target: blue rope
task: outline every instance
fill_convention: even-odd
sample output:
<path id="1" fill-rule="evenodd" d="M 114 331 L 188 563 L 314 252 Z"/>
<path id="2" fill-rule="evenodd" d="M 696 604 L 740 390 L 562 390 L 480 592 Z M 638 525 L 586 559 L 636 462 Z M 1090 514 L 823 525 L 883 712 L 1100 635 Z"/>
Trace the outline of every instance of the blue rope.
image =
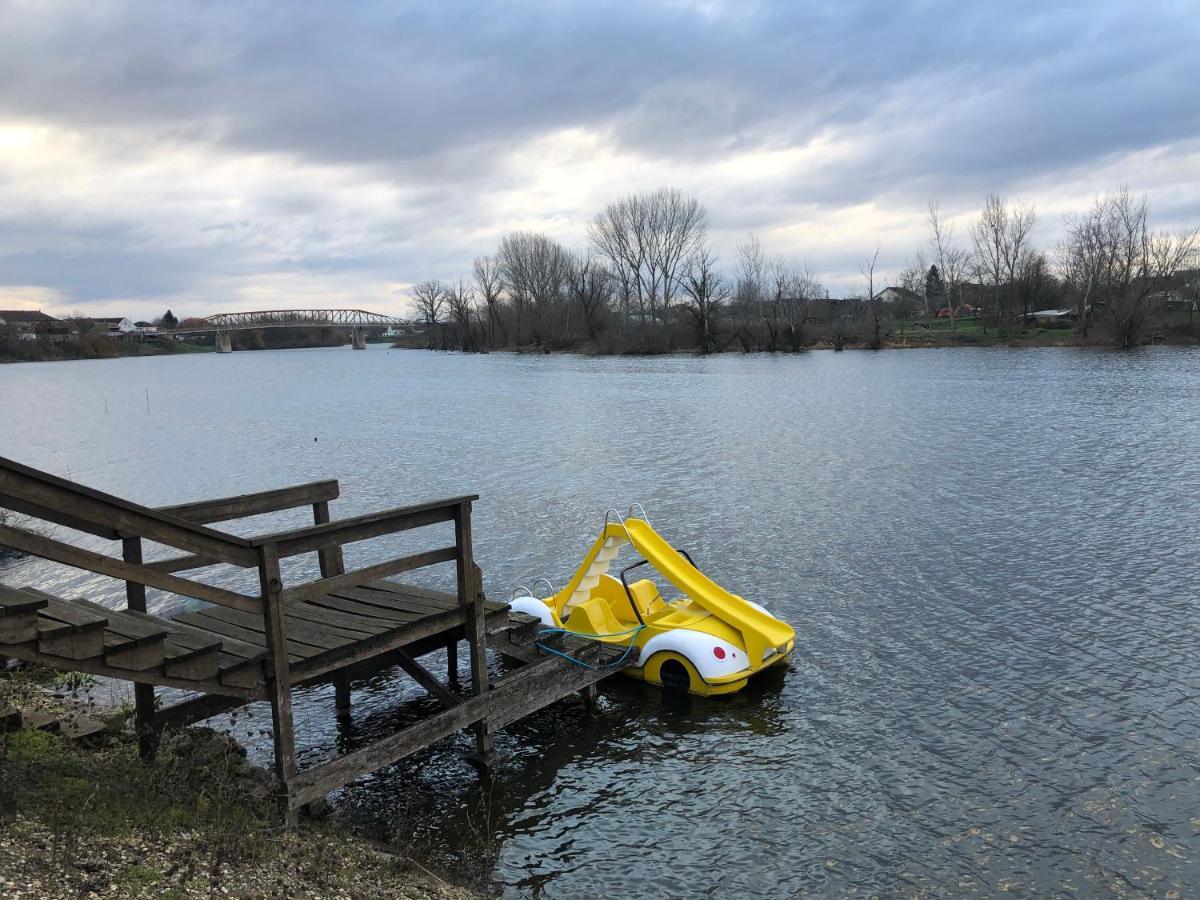
<path id="1" fill-rule="evenodd" d="M 602 666 L 594 665 L 551 647 L 545 645 L 539 642 L 535 642 L 535 646 L 545 652 L 562 658 L 578 666 L 592 670 L 599 670 L 603 668 L 615 668 L 624 665 L 635 646 L 637 636 L 646 626 L 642 624 L 625 631 L 609 634 L 592 634 L 580 632 L 575 632 L 561 628 L 543 628 L 539 633 L 539 638 L 551 634 L 572 634 L 582 637 L 596 639 L 608 637 L 621 637 L 627 634 L 631 635 L 630 640 L 623 653 L 618 659 Z"/>

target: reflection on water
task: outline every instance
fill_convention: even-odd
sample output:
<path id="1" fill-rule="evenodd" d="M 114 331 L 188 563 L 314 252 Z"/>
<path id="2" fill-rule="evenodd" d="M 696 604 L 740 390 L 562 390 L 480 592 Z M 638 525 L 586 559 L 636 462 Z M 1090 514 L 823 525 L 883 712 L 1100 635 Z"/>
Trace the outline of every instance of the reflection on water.
<path id="1" fill-rule="evenodd" d="M 477 491 L 476 550 L 493 598 L 543 575 L 561 582 L 593 539 L 607 507 L 642 501 L 665 536 L 688 548 L 717 580 L 782 614 L 800 633 L 791 665 L 727 699 L 676 698 L 640 683 L 612 680 L 593 715 L 572 701 L 518 723 L 498 736 L 505 761 L 495 782 L 482 785 L 459 755 L 471 746 L 465 735 L 357 783 L 342 800 L 347 815 L 398 837 L 464 877 L 483 868 L 508 896 L 742 896 L 750 894 L 1192 894 L 1200 883 L 1200 713 L 1197 555 L 1200 531 L 1200 353 L 1161 348 L 1139 353 L 981 350 L 628 360 L 323 350 L 0 367 L 0 453 L 156 504 L 332 476 L 343 479 L 342 513 Z M 399 727 L 431 703 L 405 677 L 386 672 L 356 690 L 353 719 L 337 723 L 329 687 L 306 691 L 296 706 L 304 762 Z M 65 576 L 25 561 L 0 576 L 118 602 L 120 585 Z M 261 757 L 268 714 L 256 707 L 235 725 Z"/>

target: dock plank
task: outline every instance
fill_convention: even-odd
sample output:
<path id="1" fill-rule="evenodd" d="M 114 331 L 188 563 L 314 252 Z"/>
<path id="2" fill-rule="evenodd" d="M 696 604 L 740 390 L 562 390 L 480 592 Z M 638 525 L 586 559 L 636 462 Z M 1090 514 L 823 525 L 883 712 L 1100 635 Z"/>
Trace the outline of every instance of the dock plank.
<path id="1" fill-rule="evenodd" d="M 326 595 L 307 602 L 312 606 L 350 613 L 361 618 L 377 621 L 385 624 L 392 623 L 399 625 L 407 624 L 421 618 L 419 614 L 402 610 L 397 610 L 379 606 L 373 606 L 350 598 L 337 595 Z"/>
<path id="2" fill-rule="evenodd" d="M 94 612 L 81 605 L 77 605 L 37 590 L 27 587 L 22 589 L 28 593 L 46 599 L 46 605 L 39 613 L 39 617 L 69 626 L 74 631 L 102 631 L 108 623 L 108 615 Z"/>
<path id="3" fill-rule="evenodd" d="M 287 613 L 287 619 L 298 618 L 315 624 L 329 626 L 354 635 L 357 640 L 368 637 L 399 627 L 383 619 L 365 617 L 347 611 L 335 610 L 308 602 L 290 606 Z"/>
<path id="4" fill-rule="evenodd" d="M 265 638 L 261 630 L 257 631 L 245 628 L 217 618 L 210 618 L 202 612 L 189 612 L 177 616 L 174 621 L 180 621 L 206 631 L 230 638 L 240 642 L 254 646 L 266 654 Z M 321 652 L 320 648 L 312 647 L 289 639 L 289 661 L 298 662 Z"/>
<path id="5" fill-rule="evenodd" d="M 38 636 L 39 624 L 38 612 L 47 605 L 45 599 L 0 584 L 0 644 L 15 644 L 36 640 Z"/>
<path id="6" fill-rule="evenodd" d="M 322 650 L 338 649 L 359 639 L 357 634 L 329 626 L 318 626 L 310 622 L 292 617 L 289 610 L 284 617 L 284 629 L 289 642 L 297 641 Z M 225 609 L 219 610 L 211 609 L 205 611 L 204 615 L 247 628 L 253 628 L 262 624 L 262 618 L 234 610 Z"/>
<path id="7" fill-rule="evenodd" d="M 457 602 L 439 601 L 401 594 L 397 592 L 367 587 L 338 589 L 331 594 L 353 600 L 386 610 L 409 613 L 419 617 L 438 614 L 456 608 Z"/>
<path id="8" fill-rule="evenodd" d="M 45 598 L 31 593 L 26 590 L 19 590 L 0 584 L 0 618 L 40 610 L 46 606 Z"/>
<path id="9" fill-rule="evenodd" d="M 387 579 L 380 579 L 367 586 L 377 590 L 382 590 L 402 596 L 417 599 L 428 600 L 441 604 L 458 605 L 458 597 L 454 594 Z M 484 608 L 489 611 L 495 611 L 508 608 L 508 603 L 485 599 Z"/>

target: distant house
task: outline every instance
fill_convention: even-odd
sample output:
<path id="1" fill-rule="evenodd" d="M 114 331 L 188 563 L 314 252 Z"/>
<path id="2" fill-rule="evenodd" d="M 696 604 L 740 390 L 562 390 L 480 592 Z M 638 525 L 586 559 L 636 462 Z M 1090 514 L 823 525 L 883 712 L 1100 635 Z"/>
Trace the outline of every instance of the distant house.
<path id="1" fill-rule="evenodd" d="M 427 327 L 424 323 L 416 323 L 397 323 L 389 326 L 383 334 L 384 337 L 393 338 L 425 334 Z"/>
<path id="2" fill-rule="evenodd" d="M 1032 312 L 1030 315 L 1034 322 L 1040 324 L 1057 324 L 1066 323 L 1074 320 L 1077 315 L 1076 311 L 1071 309 L 1049 309 Z"/>
<path id="3" fill-rule="evenodd" d="M 877 293 L 874 298 L 878 302 L 888 307 L 897 315 L 923 313 L 926 308 L 926 302 L 924 297 L 912 290 L 899 286 L 889 286 Z"/>
<path id="4" fill-rule="evenodd" d="M 924 306 L 924 298 L 914 291 L 900 286 L 889 286 L 877 293 L 874 299 L 885 304 L 901 304 L 906 303 Z"/>
<path id="5" fill-rule="evenodd" d="M 50 325 L 61 325 L 60 321 L 38 310 L 0 310 L 0 331 L 19 340 L 34 341 L 38 339 L 39 333 L 49 334 Z"/>
<path id="6" fill-rule="evenodd" d="M 97 330 L 102 330 L 109 336 L 121 337 L 128 334 L 136 333 L 140 331 L 133 321 L 123 317 L 93 317 L 92 321 L 97 326 Z"/>
<path id="7" fill-rule="evenodd" d="M 140 321 L 135 323 L 134 322 L 136 330 L 144 335 L 149 334 L 157 333 L 158 327 L 150 322 L 144 321 Z"/>

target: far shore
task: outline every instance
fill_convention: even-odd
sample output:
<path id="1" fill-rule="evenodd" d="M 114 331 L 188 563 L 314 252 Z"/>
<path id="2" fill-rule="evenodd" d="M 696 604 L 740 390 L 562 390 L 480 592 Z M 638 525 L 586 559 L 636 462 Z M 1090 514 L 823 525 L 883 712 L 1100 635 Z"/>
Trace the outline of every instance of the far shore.
<path id="1" fill-rule="evenodd" d="M 971 330 L 930 332 L 915 328 L 883 337 L 879 347 L 872 347 L 862 338 L 846 339 L 840 348 L 830 338 L 806 341 L 795 347 L 778 347 L 773 350 L 764 347 L 744 348 L 731 341 L 724 346 L 705 351 L 686 346 L 643 349 L 617 349 L 610 343 L 599 341 L 555 345 L 551 343 L 501 346 L 470 351 L 523 354 L 538 353 L 542 354 L 563 353 L 588 356 L 719 355 L 763 355 L 801 353 L 811 351 L 919 349 L 998 347 L 1015 348 L 1049 348 L 1082 347 L 1113 350 L 1116 346 L 1106 335 L 1082 334 L 1071 329 L 1051 328 L 1012 332 Z M 45 362 L 187 355 L 213 352 L 213 346 L 185 344 L 169 345 L 149 344 L 127 349 L 119 346 L 109 353 L 72 353 L 71 349 L 48 344 L 40 354 L 27 351 L 18 357 L 0 352 L 0 363 Z M 1200 346 L 1200 333 L 1174 330 L 1169 333 L 1148 333 L 1139 345 Z M 415 335 L 390 343 L 392 349 L 461 351 L 447 333 L 446 340 L 429 341 L 426 335 Z M 236 348 L 237 353 L 260 349 L 306 349 L 315 345 L 310 342 Z M 377 338 L 370 343 L 387 343 Z"/>

